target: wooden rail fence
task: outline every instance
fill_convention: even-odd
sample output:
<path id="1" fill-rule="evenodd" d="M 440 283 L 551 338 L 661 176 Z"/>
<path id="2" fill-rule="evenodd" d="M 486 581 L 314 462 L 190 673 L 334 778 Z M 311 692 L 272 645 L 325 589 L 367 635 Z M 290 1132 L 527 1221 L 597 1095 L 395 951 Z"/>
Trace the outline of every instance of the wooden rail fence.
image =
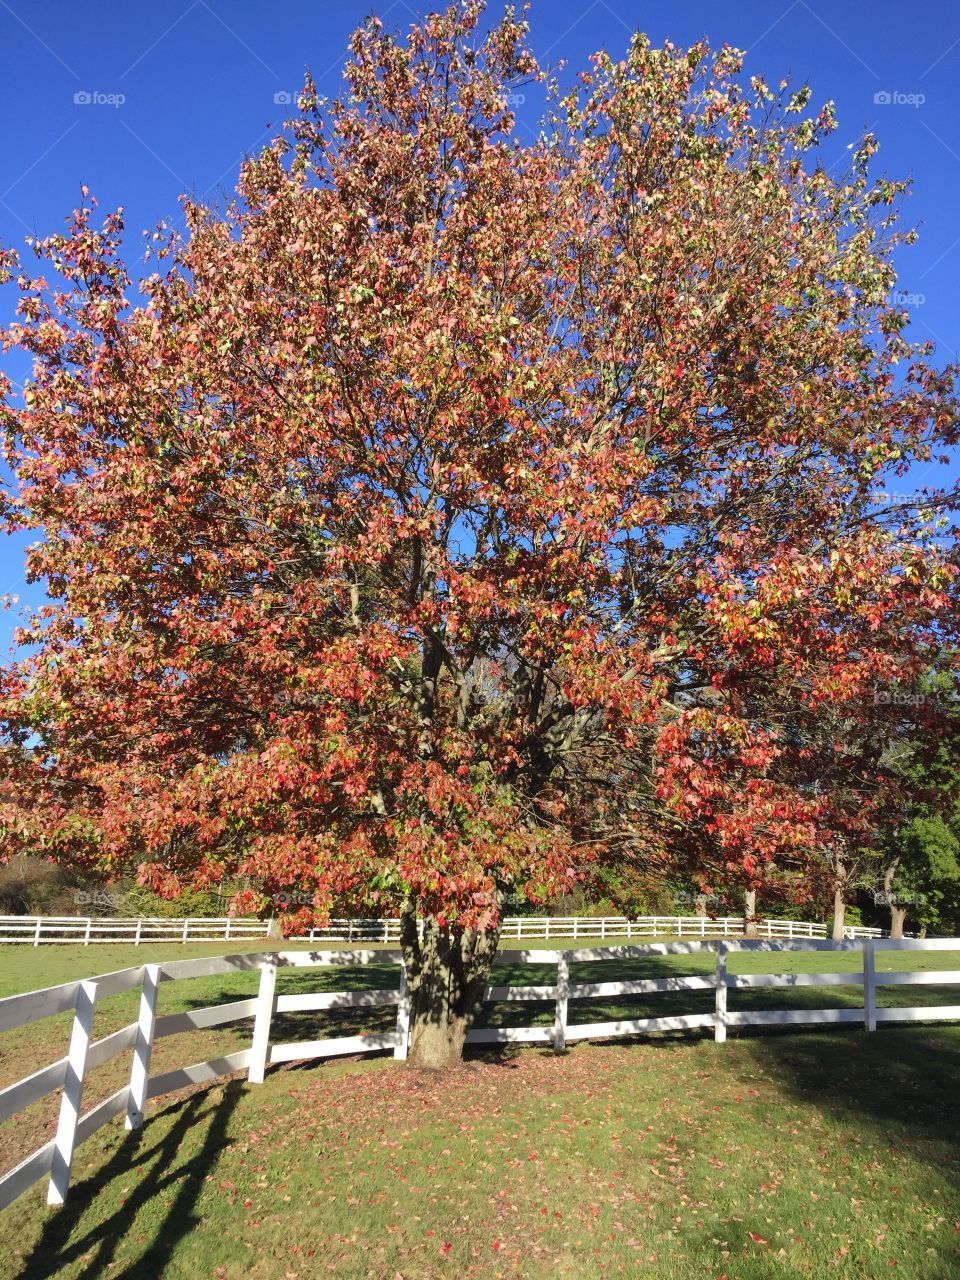
<path id="1" fill-rule="evenodd" d="M 261 1082 L 269 1064 L 385 1050 L 402 1060 L 407 1054 L 410 1014 L 402 955 L 391 951 L 298 951 L 243 954 L 147 964 L 0 1000 L 0 1032 L 21 1028 L 53 1015 L 74 1011 L 67 1054 L 0 1091 L 0 1121 L 12 1118 L 43 1097 L 63 1089 L 55 1136 L 0 1178 L 0 1210 L 42 1178 L 49 1177 L 48 1204 L 64 1203 L 75 1149 L 107 1122 L 123 1114 L 129 1130 L 142 1126 L 146 1100 L 190 1085 L 245 1070 L 251 1083 Z M 632 1036 L 661 1031 L 712 1029 L 716 1042 L 724 1042 L 728 1027 L 780 1024 L 861 1023 L 871 1032 L 882 1022 L 960 1019 L 960 1005 L 877 1008 L 877 984 L 960 984 L 960 970 L 875 971 L 876 951 L 960 950 L 960 939 L 833 941 L 823 940 L 679 942 L 592 949 L 501 951 L 495 964 L 555 965 L 557 978 L 548 985 L 491 985 L 484 995 L 488 1002 L 552 1001 L 556 1006 L 553 1026 L 475 1028 L 467 1036 L 472 1044 L 546 1043 L 561 1052 L 570 1040 Z M 270 1033 L 276 1013 L 396 1005 L 396 1024 L 391 1032 L 276 1044 Z M 691 991 L 713 991 L 713 1012 L 589 1023 L 568 1021 L 571 1000 Z M 253 1017 L 250 1048 L 152 1076 L 151 1047 L 162 1037 Z M 728 1011 L 729 989 L 834 985 L 863 985 L 863 1008 Z M 277 975 L 282 968 L 369 965 L 398 965 L 398 986 L 378 990 L 277 994 Z M 159 1017 L 158 992 L 164 982 L 247 971 L 260 973 L 257 996 Z M 847 972 L 728 974 L 727 959 L 731 951 L 853 951 L 861 956 L 861 969 Z M 654 956 L 716 953 L 712 974 L 571 983 L 569 966 L 587 962 L 617 963 Z M 129 1083 L 85 1113 L 82 1108 L 85 1079 L 97 1067 L 126 1051 L 132 1051 Z M 98 1040 L 92 1040 L 93 1014 L 103 998 L 140 987 L 138 1020 Z"/>
<path id="2" fill-rule="evenodd" d="M 0 916 L 0 944 L 23 943 L 35 945 L 73 942 L 83 944 L 118 943 L 226 941 L 271 936 L 272 921 L 249 918 L 136 918 L 13 916 Z M 706 938 L 735 937 L 743 934 L 743 917 L 688 916 L 606 917 L 506 917 L 501 935 L 504 940 L 531 940 L 556 938 L 591 939 L 661 937 L 668 936 Z M 302 935 L 308 941 L 334 940 L 399 944 L 399 919 L 366 920 L 333 919 L 325 928 L 313 929 Z M 766 939 L 826 938 L 826 926 L 821 923 L 764 919 L 757 922 L 757 935 Z M 848 938 L 880 937 L 881 929 L 847 925 L 843 935 Z"/>

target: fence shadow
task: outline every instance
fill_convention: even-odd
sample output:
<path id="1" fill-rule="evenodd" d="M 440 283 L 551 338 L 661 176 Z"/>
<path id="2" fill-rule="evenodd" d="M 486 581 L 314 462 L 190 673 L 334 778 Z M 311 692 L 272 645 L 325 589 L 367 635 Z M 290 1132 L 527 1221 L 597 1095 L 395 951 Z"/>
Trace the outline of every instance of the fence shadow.
<path id="1" fill-rule="evenodd" d="M 244 1081 L 233 1079 L 169 1104 L 165 1111 L 177 1117 L 158 1142 L 152 1143 L 149 1118 L 143 1130 L 130 1134 L 97 1173 L 73 1186 L 66 1204 L 47 1221 L 16 1280 L 47 1280 L 80 1259 L 84 1265 L 76 1273 L 77 1280 L 92 1280 L 108 1271 L 114 1280 L 154 1280 L 164 1273 L 173 1246 L 194 1228 L 198 1220 L 192 1211 L 207 1175 L 227 1141 L 228 1123 L 244 1090 Z M 156 1205 L 162 1192 L 173 1193 L 163 1219 L 137 1260 L 119 1271 L 111 1268 L 118 1244 L 132 1228 L 139 1212 L 149 1200 Z M 74 1235 L 92 1199 L 117 1175 L 131 1173 L 131 1193 L 111 1214 L 82 1234 Z M 179 1149 L 188 1132 L 203 1128 L 202 1144 L 188 1160 L 180 1156 Z"/>

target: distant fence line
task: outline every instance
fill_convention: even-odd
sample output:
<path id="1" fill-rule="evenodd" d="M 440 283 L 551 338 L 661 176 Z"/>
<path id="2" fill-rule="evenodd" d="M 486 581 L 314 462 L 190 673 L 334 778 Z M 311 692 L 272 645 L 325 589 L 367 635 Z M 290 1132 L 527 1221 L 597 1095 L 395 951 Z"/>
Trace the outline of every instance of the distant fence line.
<path id="1" fill-rule="evenodd" d="M 274 921 L 240 917 L 152 918 L 20 916 L 0 916 L 0 943 L 42 944 L 76 942 L 81 944 L 167 942 L 182 943 L 276 936 L 278 932 Z M 705 939 L 744 936 L 744 917 L 692 916 L 596 917 L 506 917 L 500 935 L 505 940 L 634 938 L 671 936 Z M 308 941 L 361 941 L 387 944 L 400 942 L 400 921 L 393 919 L 332 919 L 329 925 L 296 935 Z M 821 923 L 765 919 L 756 921 L 756 936 L 768 939 L 826 938 L 827 926 Z M 844 939 L 883 937 L 879 928 L 844 926 Z"/>
<path id="2" fill-rule="evenodd" d="M 63 1088 L 55 1136 L 0 1177 L 0 1210 L 36 1183 L 48 1176 L 47 1204 L 62 1204 L 67 1194 L 75 1149 L 111 1120 L 124 1114 L 127 1129 L 141 1128 L 147 1099 L 246 1070 L 249 1083 L 262 1083 L 267 1065 L 384 1050 L 403 1060 L 408 1054 L 411 1012 L 402 952 L 394 950 L 296 951 L 239 954 L 145 964 L 0 1000 L 0 1032 L 11 1031 L 64 1012 L 74 1012 L 67 1055 L 41 1068 L 21 1034 L 16 1051 L 34 1072 L 0 1091 L 0 1121 L 13 1118 L 35 1102 Z M 546 1044 L 561 1053 L 570 1040 L 618 1038 L 663 1031 L 712 1030 L 716 1043 L 725 1041 L 728 1027 L 812 1024 L 858 1024 L 873 1032 L 879 1023 L 960 1019 L 960 1005 L 877 1008 L 877 984 L 960 984 L 960 970 L 876 971 L 876 953 L 881 950 L 906 951 L 960 950 L 960 939 L 777 940 L 662 942 L 592 949 L 499 951 L 495 963 L 555 966 L 555 980 L 542 986 L 490 985 L 483 1000 L 495 1003 L 551 1002 L 555 1007 L 554 1025 L 499 1026 L 470 1029 L 468 1044 Z M 277 1043 L 270 1038 L 275 1014 L 396 1005 L 395 1029 L 376 1033 Z M 152 1045 L 164 1036 L 232 1023 L 253 1018 L 249 1048 L 152 1076 Z M 570 1001 L 690 991 L 713 993 L 713 1009 L 709 1012 L 597 1022 L 568 1021 Z M 163 982 L 259 971 L 258 995 L 158 1017 L 158 991 Z M 863 1007 L 727 1010 L 728 990 L 793 986 L 862 986 Z M 397 966 L 397 984 L 385 989 L 279 994 L 277 975 L 284 969 L 364 965 Z M 853 951 L 861 956 L 861 969 L 843 972 L 728 974 L 727 955 L 737 951 Z M 716 955 L 711 974 L 603 981 L 571 981 L 570 965 L 597 962 L 613 963 L 667 955 L 693 955 L 705 952 Z M 129 1083 L 83 1113 L 84 1083 L 89 1071 L 132 1049 Z M 94 1016 L 100 1000 L 140 988 L 139 1019 L 99 1039 L 93 1039 Z"/>

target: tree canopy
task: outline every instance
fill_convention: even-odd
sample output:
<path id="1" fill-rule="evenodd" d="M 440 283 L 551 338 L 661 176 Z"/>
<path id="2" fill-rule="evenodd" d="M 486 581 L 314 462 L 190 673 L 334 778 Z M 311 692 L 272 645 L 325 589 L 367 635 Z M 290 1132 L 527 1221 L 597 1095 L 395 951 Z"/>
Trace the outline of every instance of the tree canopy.
<path id="1" fill-rule="evenodd" d="M 443 931 L 495 930 L 503 895 L 559 893 L 597 860 L 685 859 L 706 884 L 722 875 L 759 880 L 879 821 L 896 780 L 879 762 L 890 710 L 876 695 L 937 664 L 956 631 L 956 554 L 951 527 L 937 522 L 954 497 L 884 508 L 877 490 L 957 441 L 953 373 L 908 339 L 893 266 L 904 185 L 869 173 L 876 140 L 863 138 L 842 175 L 818 162 L 818 146 L 836 128 L 831 105 L 808 112 L 809 91 L 744 79 L 736 50 L 656 48 L 638 34 L 619 62 L 602 53 L 567 91 L 541 73 L 514 12 L 484 31 L 481 4 L 466 0 L 396 36 L 371 17 L 353 36 L 342 96 L 323 103 L 309 78 L 287 131 L 242 166 L 234 200 L 222 210 L 184 199 L 186 233 L 154 232 L 155 271 L 134 288 L 122 255 L 122 210 L 97 221 L 88 199 L 61 233 L 31 242 L 33 273 L 8 249 L 0 262 L 21 296 L 3 342 L 34 357 L 23 397 L 5 384 L 6 528 L 38 532 L 26 564 L 50 594 L 1 676 L 8 835 L 116 873 L 134 865 L 154 889 L 250 875 L 266 894 L 305 894 L 304 918 L 338 905 L 425 915 Z M 548 106 L 536 137 L 516 125 L 510 95 L 523 81 L 541 81 Z"/>

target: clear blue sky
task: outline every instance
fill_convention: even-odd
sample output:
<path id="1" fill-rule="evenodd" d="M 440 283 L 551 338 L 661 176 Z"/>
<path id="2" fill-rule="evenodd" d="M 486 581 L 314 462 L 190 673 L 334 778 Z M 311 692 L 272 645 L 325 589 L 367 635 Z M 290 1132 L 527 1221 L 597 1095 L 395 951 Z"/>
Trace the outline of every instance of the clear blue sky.
<path id="1" fill-rule="evenodd" d="M 297 92 L 308 64 L 323 94 L 336 95 L 349 32 L 372 10 L 389 26 L 407 28 L 420 7 L 398 0 L 189 0 L 120 4 L 97 0 L 0 0 L 0 155 L 0 243 L 20 245 L 24 235 L 59 231 L 84 182 L 106 210 L 122 204 L 127 212 L 129 257 L 134 268 L 142 247 L 140 231 L 177 214 L 177 198 L 184 190 L 210 199 L 232 186 L 240 158 L 270 139 L 287 110 L 274 95 Z M 900 256 L 901 288 L 918 296 L 913 334 L 936 340 L 941 360 L 954 359 L 960 340 L 960 15 L 956 0 L 814 0 L 651 0 L 533 1 L 532 42 L 542 62 L 577 69 L 600 47 L 620 56 L 630 33 L 641 28 L 655 41 L 730 43 L 747 50 L 747 72 L 760 71 L 773 83 L 785 75 L 812 84 L 814 102 L 836 99 L 840 128 L 830 141 L 830 161 L 866 128 L 881 139 L 880 162 L 891 174 L 915 179 L 907 217 L 921 228 L 920 244 Z M 0 589 L 38 603 L 42 590 L 22 584 L 22 539 L 0 539 Z M 9 642 L 14 618 L 0 613 L 0 655 Z M 77 93 L 123 101 L 76 102 Z"/>

